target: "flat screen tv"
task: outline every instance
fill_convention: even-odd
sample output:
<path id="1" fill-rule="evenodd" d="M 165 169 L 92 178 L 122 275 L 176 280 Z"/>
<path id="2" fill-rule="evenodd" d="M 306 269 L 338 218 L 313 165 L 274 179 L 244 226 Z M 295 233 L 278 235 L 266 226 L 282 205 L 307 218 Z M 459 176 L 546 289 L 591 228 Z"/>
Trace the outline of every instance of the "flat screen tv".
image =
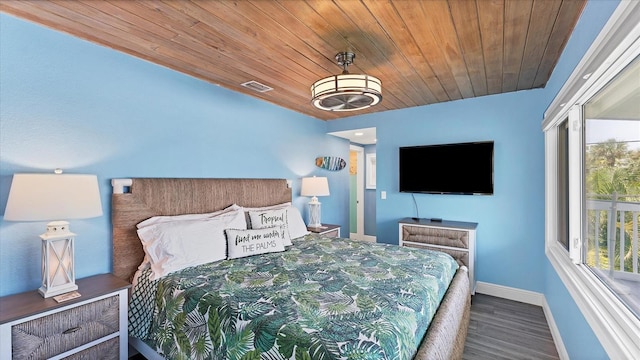
<path id="1" fill-rule="evenodd" d="M 457 143 L 403 147 L 399 147 L 399 191 L 413 193 L 483 195 L 490 195 L 494 193 L 493 182 L 493 151 L 494 145 L 493 141 L 484 141 L 481 142 Z"/>

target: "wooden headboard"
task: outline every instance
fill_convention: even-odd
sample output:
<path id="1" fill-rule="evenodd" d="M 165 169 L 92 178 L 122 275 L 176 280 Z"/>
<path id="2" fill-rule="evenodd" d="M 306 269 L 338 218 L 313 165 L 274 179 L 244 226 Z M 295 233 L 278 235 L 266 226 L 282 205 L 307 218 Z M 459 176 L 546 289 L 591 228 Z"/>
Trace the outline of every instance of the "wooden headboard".
<path id="1" fill-rule="evenodd" d="M 288 202 L 292 200 L 291 190 L 286 179 L 218 179 L 154 178 L 137 178 L 133 179 L 113 179 L 112 183 L 114 191 L 112 197 L 113 255 L 113 274 L 125 280 L 130 281 L 144 257 L 143 249 L 137 234 L 136 224 L 153 216 L 213 212 L 234 204 L 247 207 L 257 207 Z M 123 191 L 123 183 L 130 191 Z"/>

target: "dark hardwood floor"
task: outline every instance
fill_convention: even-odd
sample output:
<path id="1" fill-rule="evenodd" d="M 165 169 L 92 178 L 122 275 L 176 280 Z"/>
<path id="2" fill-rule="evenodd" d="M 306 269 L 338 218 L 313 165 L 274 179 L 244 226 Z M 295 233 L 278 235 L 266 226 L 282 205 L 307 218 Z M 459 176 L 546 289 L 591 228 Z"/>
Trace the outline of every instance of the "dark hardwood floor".
<path id="1" fill-rule="evenodd" d="M 542 360 L 551 359 L 559 359 L 545 316 L 541 307 L 481 294 L 475 294 L 472 301 L 470 324 L 463 357 L 464 360 L 492 360 L 507 359 L 511 360 L 528 359 Z M 140 354 L 129 358 L 139 360 L 145 359 Z"/>
<path id="2" fill-rule="evenodd" d="M 560 359 L 542 308 L 537 306 L 481 294 L 475 294 L 472 301 L 470 324 L 463 357 L 464 360 L 531 359 L 541 360 L 548 359 Z"/>

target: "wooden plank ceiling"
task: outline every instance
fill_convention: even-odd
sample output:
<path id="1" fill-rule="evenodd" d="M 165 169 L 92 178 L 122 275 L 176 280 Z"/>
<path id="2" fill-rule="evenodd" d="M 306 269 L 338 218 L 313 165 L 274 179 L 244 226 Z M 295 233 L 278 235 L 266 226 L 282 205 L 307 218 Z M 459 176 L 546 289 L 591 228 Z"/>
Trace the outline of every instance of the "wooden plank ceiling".
<path id="1" fill-rule="evenodd" d="M 299 0 L 238 0 L 234 1 L 180 0 L 153 1 L 113 0 L 1 0 L 1 11 L 146 60 L 319 119 L 329 120 L 366 113 L 405 108 L 505 92 L 544 87 L 584 7 L 586 0 Z M 333 57 L 341 51 L 353 51 L 357 57 L 348 72 L 370 74 L 383 80 L 383 101 L 374 107 L 356 112 L 328 112 L 315 109 L 310 103 L 310 86 L 315 80 L 342 72 Z M 264 93 L 255 92 L 239 85 L 252 79 L 275 89 Z"/>

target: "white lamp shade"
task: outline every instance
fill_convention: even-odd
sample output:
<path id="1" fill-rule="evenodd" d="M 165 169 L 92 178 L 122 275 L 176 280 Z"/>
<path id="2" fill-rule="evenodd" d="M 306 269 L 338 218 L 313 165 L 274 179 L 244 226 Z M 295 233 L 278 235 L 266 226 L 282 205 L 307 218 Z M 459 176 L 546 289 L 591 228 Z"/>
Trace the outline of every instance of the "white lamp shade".
<path id="1" fill-rule="evenodd" d="M 90 218 L 103 215 L 97 179 L 97 175 L 75 174 L 14 174 L 3 219 L 9 221 L 41 221 Z"/>
<path id="2" fill-rule="evenodd" d="M 326 196 L 330 195 L 327 177 L 317 177 L 307 177 L 302 179 L 301 190 L 301 196 Z"/>

